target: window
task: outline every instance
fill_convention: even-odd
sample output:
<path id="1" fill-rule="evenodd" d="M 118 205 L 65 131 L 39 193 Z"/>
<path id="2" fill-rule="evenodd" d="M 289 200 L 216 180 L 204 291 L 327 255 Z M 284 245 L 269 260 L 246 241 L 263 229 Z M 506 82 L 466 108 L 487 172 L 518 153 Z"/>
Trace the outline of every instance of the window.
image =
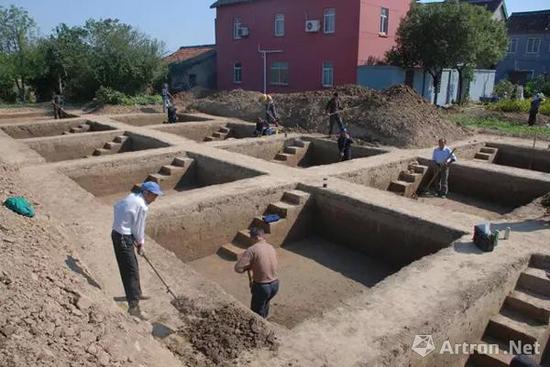
<path id="1" fill-rule="evenodd" d="M 286 62 L 273 62 L 271 68 L 271 84 L 274 85 L 288 85 L 288 63 Z"/>
<path id="2" fill-rule="evenodd" d="M 333 67 L 332 63 L 325 63 L 323 64 L 322 77 L 322 83 L 323 87 L 332 87 L 334 83 L 334 74 Z"/>
<path id="3" fill-rule="evenodd" d="M 515 38 L 511 39 L 510 39 L 508 44 L 508 48 L 507 52 L 510 53 L 515 53 L 517 50 L 517 44 L 518 40 Z"/>
<path id="4" fill-rule="evenodd" d="M 241 83 L 242 81 L 242 64 L 239 62 L 238 62 L 234 64 L 233 71 L 233 79 L 234 83 Z"/>
<path id="5" fill-rule="evenodd" d="M 380 26 L 379 30 L 380 34 L 386 35 L 388 34 L 389 24 L 389 9 L 385 8 L 381 8 L 380 19 Z"/>
<path id="6" fill-rule="evenodd" d="M 334 33 L 335 31 L 335 21 L 336 13 L 334 8 L 328 8 L 330 9 L 325 9 L 324 14 L 324 33 Z"/>
<path id="7" fill-rule="evenodd" d="M 241 19 L 239 18 L 235 18 L 233 24 L 233 38 L 236 39 L 241 39 L 240 33 L 241 25 Z"/>
<path id="8" fill-rule="evenodd" d="M 275 36 L 280 37 L 284 36 L 285 34 L 285 16 L 282 14 L 277 14 L 275 17 L 274 34 Z"/>
<path id="9" fill-rule="evenodd" d="M 541 40 L 537 38 L 529 38 L 527 44 L 527 53 L 534 54 L 538 54 L 540 49 Z"/>

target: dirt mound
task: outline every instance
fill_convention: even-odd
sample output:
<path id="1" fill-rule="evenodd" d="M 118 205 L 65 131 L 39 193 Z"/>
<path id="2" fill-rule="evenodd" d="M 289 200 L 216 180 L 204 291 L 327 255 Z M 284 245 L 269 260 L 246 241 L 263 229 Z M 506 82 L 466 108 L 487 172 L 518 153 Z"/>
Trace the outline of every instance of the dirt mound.
<path id="1" fill-rule="evenodd" d="M 231 304 L 225 304 L 217 308 L 211 309 L 206 308 L 187 298 L 181 297 L 172 303 L 180 312 L 181 317 L 185 322 L 185 327 L 177 331 L 179 335 L 190 341 L 194 348 L 206 356 L 212 365 L 217 365 L 236 358 L 244 351 L 262 348 L 276 349 L 278 345 L 274 331 L 269 329 L 266 323 L 237 307 Z"/>
<path id="2" fill-rule="evenodd" d="M 369 141 L 377 141 L 383 144 L 409 148 L 432 146 L 438 137 L 444 136 L 450 141 L 460 139 L 467 135 L 466 131 L 447 120 L 443 116 L 435 107 L 427 102 L 409 87 L 403 86 L 393 87 L 383 92 L 379 92 L 355 85 L 337 87 L 333 90 L 326 90 L 286 94 L 274 94 L 273 97 L 283 125 L 311 132 L 326 133 L 328 128 L 328 117 L 325 113 L 326 104 L 334 92 L 338 90 L 343 106 L 342 118 L 355 137 Z M 253 121 L 264 114 L 263 106 L 260 101 L 261 93 L 239 90 L 216 93 L 206 98 L 197 100 L 190 106 L 199 111 L 216 115 L 227 116 Z"/>

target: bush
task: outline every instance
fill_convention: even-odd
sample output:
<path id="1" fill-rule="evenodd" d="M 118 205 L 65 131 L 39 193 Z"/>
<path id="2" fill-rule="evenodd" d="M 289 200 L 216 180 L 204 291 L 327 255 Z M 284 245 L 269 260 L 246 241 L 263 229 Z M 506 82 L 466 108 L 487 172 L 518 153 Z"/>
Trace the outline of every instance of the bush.
<path id="1" fill-rule="evenodd" d="M 134 96 L 128 96 L 123 93 L 119 91 L 114 90 L 110 88 L 101 86 L 96 94 L 96 98 L 101 102 L 106 104 L 119 105 L 139 105 L 162 104 L 162 97 L 159 95 L 147 95 L 143 94 Z"/>
<path id="2" fill-rule="evenodd" d="M 550 116 L 550 99 L 546 99 L 541 106 L 540 110 L 539 111 L 540 113 L 545 115 Z"/>
<path id="3" fill-rule="evenodd" d="M 530 107 L 530 100 L 518 100 L 504 99 L 489 105 L 488 108 L 490 110 L 505 112 L 528 112 Z"/>
<path id="4" fill-rule="evenodd" d="M 508 80 L 501 80 L 494 88 L 494 92 L 498 97 L 503 98 L 511 98 L 515 90 L 515 85 Z"/>
<path id="5" fill-rule="evenodd" d="M 550 96 L 550 80 L 541 75 L 536 78 L 526 83 L 525 90 L 525 96 L 529 98 L 536 94 L 541 92 L 547 96 Z"/>

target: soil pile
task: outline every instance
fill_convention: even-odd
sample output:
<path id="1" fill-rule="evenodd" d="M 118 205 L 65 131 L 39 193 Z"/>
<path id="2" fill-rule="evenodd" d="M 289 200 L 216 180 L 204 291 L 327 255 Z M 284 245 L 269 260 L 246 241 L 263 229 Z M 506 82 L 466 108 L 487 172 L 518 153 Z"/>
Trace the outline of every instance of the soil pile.
<path id="1" fill-rule="evenodd" d="M 325 113 L 325 106 L 335 90 L 339 92 L 344 110 L 341 116 L 354 137 L 368 141 L 377 141 L 383 144 L 409 148 L 433 146 L 439 137 L 445 137 L 450 141 L 465 137 L 467 132 L 446 119 L 435 107 L 427 102 L 409 87 L 403 86 L 392 87 L 382 93 L 358 86 L 352 85 L 339 87 L 332 90 L 327 90 L 286 94 L 274 94 L 273 98 L 281 118 L 282 125 L 304 131 L 326 133 L 328 128 L 328 117 Z M 218 115 L 234 117 L 252 121 L 264 115 L 263 105 L 260 101 L 261 94 L 256 92 L 233 90 L 234 91 L 216 93 L 206 98 L 198 99 L 191 107 L 202 112 Z"/>
<path id="2" fill-rule="evenodd" d="M 176 331 L 179 335 L 190 341 L 194 349 L 198 350 L 208 359 L 207 364 L 218 365 L 237 358 L 244 351 L 248 351 L 259 348 L 268 348 L 274 351 L 278 345 L 274 331 L 269 329 L 268 325 L 250 313 L 246 313 L 241 309 L 231 304 L 225 304 L 215 308 L 206 308 L 187 298 L 181 297 L 172 303 L 179 311 L 186 326 Z"/>

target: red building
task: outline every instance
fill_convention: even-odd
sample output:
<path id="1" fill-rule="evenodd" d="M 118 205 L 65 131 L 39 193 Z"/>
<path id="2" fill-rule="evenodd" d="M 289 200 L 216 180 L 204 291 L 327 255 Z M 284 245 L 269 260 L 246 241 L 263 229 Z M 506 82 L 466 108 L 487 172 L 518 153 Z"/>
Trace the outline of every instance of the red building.
<path id="1" fill-rule="evenodd" d="M 211 7 L 217 10 L 216 25 L 217 72 L 218 89 L 227 90 L 238 88 L 261 91 L 266 88 L 268 92 L 289 92 L 327 88 L 337 85 L 356 83 L 357 66 L 383 59 L 384 53 L 394 45 L 396 29 L 409 8 L 411 0 L 218 0 Z"/>

